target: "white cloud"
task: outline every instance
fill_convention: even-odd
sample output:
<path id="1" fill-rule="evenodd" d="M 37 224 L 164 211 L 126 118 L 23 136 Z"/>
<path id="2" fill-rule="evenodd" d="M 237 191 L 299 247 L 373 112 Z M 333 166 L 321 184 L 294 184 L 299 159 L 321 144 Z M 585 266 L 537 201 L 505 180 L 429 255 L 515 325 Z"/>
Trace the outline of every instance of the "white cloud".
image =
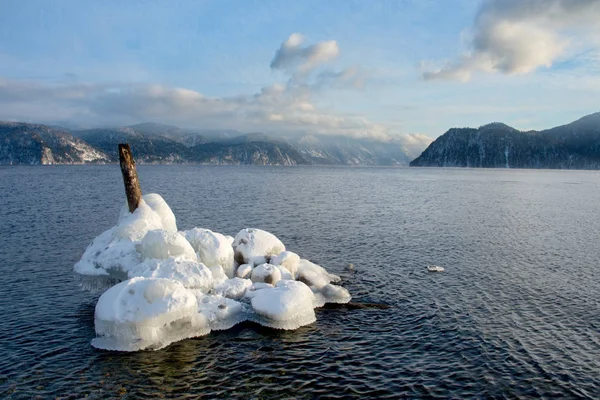
<path id="1" fill-rule="evenodd" d="M 293 33 L 281 45 L 270 64 L 271 69 L 276 69 L 283 70 L 289 73 L 308 73 L 320 64 L 326 63 L 337 58 L 340 52 L 338 44 L 335 40 L 324 41 L 311 45 L 303 47 L 301 46 L 304 40 L 303 36 L 298 33 Z"/>
<path id="2" fill-rule="evenodd" d="M 423 71 L 423 76 L 426 80 L 445 79 L 466 81 L 470 79 L 473 73 L 478 71 L 491 73 L 498 72 L 506 74 L 523 74 L 532 72 L 541 67 L 551 67 L 557 60 L 569 54 L 569 50 L 584 47 L 598 47 L 597 39 L 600 32 L 600 0 L 490 0 L 484 2 L 477 15 L 470 37 L 468 51 L 456 60 L 436 69 Z"/>

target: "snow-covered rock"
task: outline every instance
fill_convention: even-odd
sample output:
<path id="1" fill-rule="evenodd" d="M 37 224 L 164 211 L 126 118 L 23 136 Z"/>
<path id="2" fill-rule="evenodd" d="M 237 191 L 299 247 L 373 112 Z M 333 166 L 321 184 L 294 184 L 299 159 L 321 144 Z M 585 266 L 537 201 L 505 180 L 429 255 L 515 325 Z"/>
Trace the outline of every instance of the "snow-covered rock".
<path id="1" fill-rule="evenodd" d="M 287 269 L 294 278 L 296 277 L 296 273 L 300 262 L 300 257 L 296 253 L 289 251 L 284 251 L 272 257 L 270 263 L 274 265 L 281 266 Z"/>
<path id="2" fill-rule="evenodd" d="M 251 282 L 263 282 L 274 285 L 281 280 L 281 272 L 277 266 L 265 263 L 257 266 L 252 270 L 251 277 Z"/>
<path id="3" fill-rule="evenodd" d="M 150 259 L 144 261 L 128 271 L 128 277 L 163 278 L 181 282 L 183 286 L 189 289 L 197 289 L 205 293 L 212 289 L 214 283 L 212 273 L 204 264 L 193 261 L 171 258 L 166 260 Z"/>
<path id="4" fill-rule="evenodd" d="M 232 299 L 237 300 L 243 297 L 247 289 L 252 286 L 252 281 L 249 279 L 244 279 L 236 277 L 235 278 L 229 279 L 213 289 L 212 294 L 218 295 Z"/>
<path id="5" fill-rule="evenodd" d="M 251 274 L 253 269 L 253 265 L 251 264 L 242 264 L 237 268 L 236 272 L 236 276 L 240 278 L 245 278 L 250 277 Z"/>
<path id="6" fill-rule="evenodd" d="M 74 271 L 82 275 L 94 276 L 101 275 L 111 276 L 110 271 L 119 271 L 126 274 L 128 270 L 141 262 L 141 256 L 136 247 L 150 230 L 164 229 L 172 232 L 175 224 L 175 218 L 164 200 L 157 194 L 144 195 L 139 207 L 133 213 L 129 213 L 125 205 L 122 210 L 116 226 L 106 231 L 93 240 L 87 248 L 79 261 L 74 267 Z"/>
<path id="7" fill-rule="evenodd" d="M 91 342 L 95 347 L 114 350 L 131 351 L 161 348 L 175 341 L 190 337 L 206 335 L 212 330 L 228 329 L 242 321 L 254 321 L 265 326 L 280 329 L 294 329 L 316 321 L 314 309 L 328 303 L 342 303 L 350 301 L 350 294 L 346 289 L 334 284 L 340 280 L 338 276 L 328 273 L 325 269 L 286 250 L 284 244 L 271 233 L 258 229 L 242 229 L 235 238 L 199 228 L 178 233 L 175 217 L 167 204 L 158 194 L 147 194 L 133 214 L 123 207 L 116 226 L 99 235 L 88 247 L 74 269 L 78 276 L 112 285 L 100 298 L 96 306 L 95 322 L 97 337 Z"/>
<path id="8" fill-rule="evenodd" d="M 134 278 L 115 285 L 101 296 L 96 306 L 95 313 L 95 329 L 98 337 L 92 341 L 92 345 L 101 349 L 132 351 L 149 348 L 156 349 L 164 347 L 173 342 L 197 335 L 202 329 L 202 319 L 197 319 L 197 300 L 193 293 L 187 289 L 179 282 L 168 279 L 146 278 Z"/>
<path id="9" fill-rule="evenodd" d="M 274 235 L 263 230 L 251 228 L 244 228 L 236 236 L 232 244 L 235 254 L 235 260 L 240 264 L 250 263 L 257 265 L 268 262 L 272 255 L 276 255 L 286 250 L 284 244 Z"/>
<path id="10" fill-rule="evenodd" d="M 162 229 L 148 231 L 141 241 L 140 252 L 143 259 L 165 259 L 172 257 L 193 261 L 197 261 L 196 253 L 190 243 L 186 240 L 184 236 L 176 232 L 170 232 Z"/>
<path id="11" fill-rule="evenodd" d="M 288 280 L 278 282 L 274 287 L 257 290 L 251 300 L 251 304 L 253 309 L 257 315 L 256 321 L 266 326 L 279 329 L 296 329 L 301 326 L 312 323 L 317 320 L 314 312 L 315 302 L 314 294 L 307 285 L 301 282 Z"/>
<path id="12" fill-rule="evenodd" d="M 195 228 L 184 232 L 186 238 L 198 254 L 200 261 L 209 267 L 218 265 L 222 267 L 226 275 L 231 279 L 234 275 L 234 252 L 231 244 L 233 240 L 231 237 L 227 237 L 219 233 L 207 229 Z"/>
<path id="13" fill-rule="evenodd" d="M 236 325 L 249 319 L 251 315 L 251 311 L 248 305 L 219 295 L 209 295 L 198 298 L 198 312 L 202 315 L 209 321 L 209 325 L 212 330 L 226 330 L 231 328 Z"/>

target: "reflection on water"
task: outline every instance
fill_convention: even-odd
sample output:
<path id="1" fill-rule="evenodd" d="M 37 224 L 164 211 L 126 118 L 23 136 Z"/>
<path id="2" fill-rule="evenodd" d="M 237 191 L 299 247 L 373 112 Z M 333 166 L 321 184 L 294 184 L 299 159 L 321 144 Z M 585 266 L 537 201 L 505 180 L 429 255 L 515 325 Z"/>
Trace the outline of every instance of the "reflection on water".
<path id="1" fill-rule="evenodd" d="M 0 316 L 0 398 L 114 398 L 188 398 L 333 397 L 528 397 L 600 398 L 600 282 L 598 234 L 600 230 L 600 176 L 594 172 L 560 171 L 316 168 L 258 168 L 175 166 L 141 166 L 139 170 L 143 191 L 160 193 L 173 208 L 180 228 L 201 226 L 232 235 L 243 227 L 259 227 L 276 233 L 288 247 L 340 275 L 356 300 L 390 304 L 390 309 L 321 309 L 316 323 L 294 331 L 278 331 L 247 323 L 203 337 L 182 341 L 156 352 L 122 353 L 103 352 L 92 348 L 94 308 L 98 295 L 79 290 L 71 269 L 91 239 L 115 223 L 124 196 L 118 166 L 0 168 Z M 430 264 L 444 266 L 447 272 L 432 274 L 425 269 Z"/>

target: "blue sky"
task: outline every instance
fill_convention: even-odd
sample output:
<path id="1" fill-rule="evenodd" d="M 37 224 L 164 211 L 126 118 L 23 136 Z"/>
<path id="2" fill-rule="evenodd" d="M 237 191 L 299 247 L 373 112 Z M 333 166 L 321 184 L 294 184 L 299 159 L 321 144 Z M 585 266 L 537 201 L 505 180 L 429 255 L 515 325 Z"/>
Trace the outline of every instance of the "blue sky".
<path id="1" fill-rule="evenodd" d="M 413 135 L 408 140 L 426 141 L 425 136 L 435 138 L 453 126 L 476 126 L 499 120 L 520 129 L 540 129 L 566 123 L 600 109 L 599 0 L 517 0 L 275 1 L 113 1 L 3 0 L 0 4 L 0 119 L 70 123 L 82 126 L 118 125 L 147 121 L 168 123 L 194 128 L 232 128 L 246 131 L 323 133 L 381 137 Z M 280 50 L 279 67 L 271 67 Z"/>

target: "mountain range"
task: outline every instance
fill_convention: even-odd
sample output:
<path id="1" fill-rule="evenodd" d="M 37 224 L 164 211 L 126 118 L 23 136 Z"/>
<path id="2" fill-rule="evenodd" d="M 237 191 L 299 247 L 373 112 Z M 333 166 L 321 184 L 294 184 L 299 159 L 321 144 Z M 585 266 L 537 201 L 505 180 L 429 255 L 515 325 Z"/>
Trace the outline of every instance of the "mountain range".
<path id="1" fill-rule="evenodd" d="M 557 169 L 600 169 L 600 112 L 583 117 L 572 123 L 541 131 L 520 131 L 502 123 L 493 123 L 476 128 L 452 128 L 429 145 L 421 155 L 411 162 L 409 166 L 422 167 L 538 168 Z"/>
<path id="2" fill-rule="evenodd" d="M 192 130 L 154 123 L 145 123 L 124 127 L 77 130 L 39 124 L 0 121 L 0 164 L 64 164 L 109 163 L 118 161 L 118 143 L 130 143 L 137 162 L 163 164 L 189 163 L 223 165 L 255 164 L 260 165 L 329 165 L 388 166 L 407 165 L 414 156 L 399 140 L 380 141 L 329 135 L 305 135 L 274 138 L 262 133 L 244 133 L 234 130 Z M 600 169 L 600 112 L 583 117 L 572 123 L 541 131 L 521 131 L 501 123 L 493 123 L 476 128 L 452 128 L 434 141 L 416 158 L 411 162 L 409 166 L 443 167 L 523 168 Z"/>
<path id="3" fill-rule="evenodd" d="M 301 136 L 284 139 L 273 138 L 262 133 L 244 133 L 233 130 L 216 130 L 194 131 L 168 125 L 146 123 L 125 127 L 76 130 L 38 124 L 15 122 L 0 122 L 0 164 L 60 164 L 109 163 L 118 161 L 118 143 L 129 143 L 137 162 L 164 164 L 191 163 L 223 165 L 253 164 L 262 165 L 407 165 L 412 157 L 400 141 L 393 140 L 386 142 L 337 136 Z"/>

